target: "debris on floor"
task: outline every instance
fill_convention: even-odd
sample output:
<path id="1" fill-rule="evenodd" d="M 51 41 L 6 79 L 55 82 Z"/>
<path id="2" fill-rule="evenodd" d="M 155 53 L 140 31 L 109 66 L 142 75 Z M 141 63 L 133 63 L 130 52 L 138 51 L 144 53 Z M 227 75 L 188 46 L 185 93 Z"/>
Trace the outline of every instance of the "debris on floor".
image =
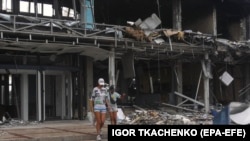
<path id="1" fill-rule="evenodd" d="M 36 121 L 25 121 L 21 120 L 9 119 L 10 120 L 0 121 L 0 128 L 12 127 L 25 126 L 30 126 L 35 125 L 36 126 L 40 124 L 40 122 Z"/>
<path id="2" fill-rule="evenodd" d="M 172 111 L 165 107 L 161 107 L 160 109 L 142 109 L 144 108 L 139 109 L 138 106 L 132 110 L 130 108 L 130 112 L 126 112 L 126 108 L 123 108 L 127 114 L 125 114 L 126 119 L 125 117 L 120 123 L 121 124 L 127 124 L 134 125 L 132 124 L 139 125 L 206 125 L 214 123 L 212 121 L 213 117 L 212 115 L 208 115 L 201 112 L 202 113 L 187 112 L 183 111 L 174 113 Z"/>

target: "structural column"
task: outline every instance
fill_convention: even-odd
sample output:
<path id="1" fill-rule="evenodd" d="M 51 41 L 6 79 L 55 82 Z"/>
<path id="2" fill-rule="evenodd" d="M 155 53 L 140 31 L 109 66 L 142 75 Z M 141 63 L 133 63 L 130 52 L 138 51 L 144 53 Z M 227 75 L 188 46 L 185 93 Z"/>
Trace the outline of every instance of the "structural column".
<path id="1" fill-rule="evenodd" d="M 28 118 L 28 108 L 29 110 L 28 105 L 29 101 L 28 90 L 28 74 L 22 74 L 21 77 L 20 81 L 22 82 L 20 82 L 21 86 L 21 119 L 25 121 L 26 121 L 30 120 Z"/>
<path id="2" fill-rule="evenodd" d="M 183 93 L 183 86 L 182 81 L 183 83 L 182 72 L 182 62 L 179 60 L 178 59 L 177 66 L 177 77 L 176 75 L 177 79 L 177 92 L 182 93 Z M 178 97 L 177 100 L 178 103 L 182 102 L 182 98 L 180 97 Z"/>
<path id="3" fill-rule="evenodd" d="M 172 6 L 173 16 L 172 14 L 173 20 L 173 29 L 182 30 L 182 7 L 181 0 L 172 0 Z M 175 81 L 177 84 L 177 91 L 180 93 L 182 93 L 183 89 L 182 86 L 182 63 L 179 59 L 177 62 L 176 69 L 176 71 L 174 67 L 173 74 L 174 75 L 173 78 L 175 75 L 176 81 Z M 177 103 L 179 103 L 183 100 L 182 99 L 181 97 L 177 97 Z"/>
<path id="4" fill-rule="evenodd" d="M 115 85 L 116 84 L 115 79 L 115 55 L 114 48 L 112 48 L 111 53 L 109 57 L 109 84 L 111 85 Z"/>
<path id="5" fill-rule="evenodd" d="M 209 85 L 210 79 L 209 81 L 210 77 L 209 76 L 210 72 L 207 71 L 211 71 L 206 68 L 210 68 L 210 64 L 211 65 L 209 60 L 209 56 L 207 52 L 205 55 L 205 67 L 206 69 L 204 71 L 205 75 L 203 75 L 204 77 L 204 99 L 205 109 L 205 113 L 209 113 L 209 106 L 210 108 L 209 103 L 209 91 L 210 93 Z"/>
<path id="6" fill-rule="evenodd" d="M 37 121 L 42 121 L 42 100 L 41 85 L 41 73 L 38 69 L 37 74 L 37 95 L 36 104 L 37 108 L 36 106 L 37 110 Z"/>
<path id="7" fill-rule="evenodd" d="M 173 13 L 172 17 L 173 15 L 173 28 L 178 30 L 182 30 L 182 9 L 181 0 L 172 0 L 172 5 Z"/>
<path id="8" fill-rule="evenodd" d="M 86 97 L 85 95 L 87 103 L 86 108 L 87 106 L 88 111 L 90 110 L 89 107 L 89 100 L 91 96 L 94 85 L 93 87 L 93 59 L 89 57 L 86 57 L 85 62 L 85 68 L 87 68 L 85 74 L 85 79 L 86 91 L 85 89 Z"/>
<path id="9" fill-rule="evenodd" d="M 66 76 L 64 75 L 62 75 L 61 82 L 62 89 L 61 96 L 61 101 L 62 99 L 61 104 L 62 109 L 61 112 L 61 117 L 62 119 L 66 119 L 67 118 L 66 115 L 67 115 L 66 110 L 66 104 L 67 106 L 66 99 L 66 88 L 67 90 L 66 86 L 67 88 L 66 84 L 67 84 L 66 80 Z"/>

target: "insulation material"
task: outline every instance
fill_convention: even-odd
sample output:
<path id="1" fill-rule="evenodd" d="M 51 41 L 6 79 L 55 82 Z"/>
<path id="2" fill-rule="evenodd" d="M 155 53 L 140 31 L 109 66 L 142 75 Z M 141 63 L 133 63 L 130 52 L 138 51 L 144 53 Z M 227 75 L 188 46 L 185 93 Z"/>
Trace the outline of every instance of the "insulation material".
<path id="1" fill-rule="evenodd" d="M 169 30 L 171 29 L 167 30 L 164 30 L 163 32 L 166 37 L 170 37 L 171 36 L 176 35 L 180 32 L 179 31 Z"/>
<path id="2" fill-rule="evenodd" d="M 143 31 L 139 29 L 135 29 L 131 27 L 126 27 L 125 30 L 126 33 L 130 36 L 134 38 L 139 41 L 141 41 L 145 40 L 145 36 Z"/>
<path id="3" fill-rule="evenodd" d="M 229 86 L 234 79 L 226 70 L 219 78 L 226 86 Z"/>

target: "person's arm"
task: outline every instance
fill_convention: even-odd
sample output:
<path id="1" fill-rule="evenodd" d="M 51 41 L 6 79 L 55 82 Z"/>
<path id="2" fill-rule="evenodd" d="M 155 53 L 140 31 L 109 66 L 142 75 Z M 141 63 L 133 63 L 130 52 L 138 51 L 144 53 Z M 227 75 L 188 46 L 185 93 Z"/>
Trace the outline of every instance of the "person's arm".
<path id="1" fill-rule="evenodd" d="M 108 110 L 112 107 L 109 105 L 111 105 L 110 101 L 109 92 L 107 92 L 106 99 L 106 103 Z"/>
<path id="2" fill-rule="evenodd" d="M 120 99 L 123 104 L 124 102 L 124 100 L 126 96 L 126 93 L 122 93 L 120 96 Z"/>
<path id="3" fill-rule="evenodd" d="M 95 94 L 95 90 L 93 89 L 91 96 L 91 98 L 89 100 L 90 104 L 90 108 L 91 112 L 94 112 L 94 104 Z"/>
<path id="4" fill-rule="evenodd" d="M 94 112 L 94 100 L 92 98 L 91 102 L 92 108 L 92 112 Z"/>

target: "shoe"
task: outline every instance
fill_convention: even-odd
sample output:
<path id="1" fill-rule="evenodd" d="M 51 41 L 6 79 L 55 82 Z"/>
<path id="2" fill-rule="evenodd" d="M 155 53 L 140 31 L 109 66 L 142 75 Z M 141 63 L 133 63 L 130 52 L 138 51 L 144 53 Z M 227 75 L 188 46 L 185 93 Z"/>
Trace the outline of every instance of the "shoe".
<path id="1" fill-rule="evenodd" d="M 101 136 L 99 135 L 98 134 L 96 140 L 99 141 L 101 140 Z"/>

